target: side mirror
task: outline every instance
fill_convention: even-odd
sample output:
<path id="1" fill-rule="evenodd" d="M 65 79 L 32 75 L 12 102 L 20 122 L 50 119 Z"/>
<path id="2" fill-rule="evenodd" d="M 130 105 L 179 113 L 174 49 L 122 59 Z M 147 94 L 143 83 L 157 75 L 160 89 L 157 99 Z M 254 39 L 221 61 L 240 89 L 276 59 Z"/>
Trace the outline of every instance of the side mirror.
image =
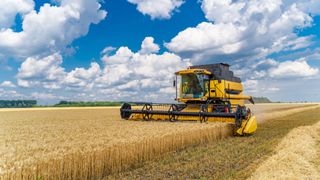
<path id="1" fill-rule="evenodd" d="M 176 80 L 173 80 L 173 87 L 176 87 Z"/>

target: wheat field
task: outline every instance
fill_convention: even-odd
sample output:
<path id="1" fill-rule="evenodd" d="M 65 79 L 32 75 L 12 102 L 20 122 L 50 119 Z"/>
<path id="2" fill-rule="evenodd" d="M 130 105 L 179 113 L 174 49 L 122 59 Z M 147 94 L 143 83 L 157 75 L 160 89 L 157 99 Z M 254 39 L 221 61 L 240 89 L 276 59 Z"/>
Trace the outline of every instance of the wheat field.
<path id="1" fill-rule="evenodd" d="M 230 135 L 231 129 L 230 125 L 219 123 L 212 124 L 190 123 L 185 123 L 126 121 L 119 119 L 119 109 L 107 108 L 71 108 L 69 109 L 43 109 L 12 111 L 12 110 L 0 112 L 0 177 L 3 179 L 33 179 L 37 178 L 48 179 L 94 179 L 102 177 L 110 173 L 115 172 L 151 158 L 165 152 L 179 149 L 192 144 L 196 144 L 228 136 Z"/>
<path id="2" fill-rule="evenodd" d="M 42 109 L 18 109 L 0 110 L 0 179 L 99 179 L 109 174 L 133 167 L 144 161 L 156 158 L 166 152 L 179 150 L 191 145 L 199 144 L 230 136 L 232 133 L 232 128 L 229 124 L 221 123 L 211 123 L 205 124 L 188 122 L 186 123 L 127 121 L 119 119 L 119 108 L 44 108 Z M 279 107 L 275 105 L 271 107 L 267 105 L 253 108 L 257 115 L 266 115 L 275 111 L 287 112 L 293 109 L 311 108 L 311 105 L 300 105 L 290 104 Z"/>

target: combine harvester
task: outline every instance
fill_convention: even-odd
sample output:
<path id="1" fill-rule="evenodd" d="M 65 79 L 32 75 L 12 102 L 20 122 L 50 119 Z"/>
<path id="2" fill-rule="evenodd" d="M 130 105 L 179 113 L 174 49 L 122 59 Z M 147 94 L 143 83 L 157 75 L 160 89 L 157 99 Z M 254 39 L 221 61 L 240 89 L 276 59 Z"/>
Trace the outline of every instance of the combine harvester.
<path id="1" fill-rule="evenodd" d="M 182 70 L 175 73 L 176 77 L 173 84 L 176 89 L 176 100 L 181 103 L 175 104 L 153 104 L 147 103 L 140 106 L 132 106 L 128 103 L 125 103 L 121 106 L 120 113 L 122 119 L 131 120 L 166 120 L 174 122 L 177 121 L 189 121 L 212 122 L 224 122 L 234 124 L 234 135 L 248 135 L 252 134 L 256 131 L 257 127 L 256 117 L 251 113 L 250 109 L 245 107 L 244 103 L 246 99 L 253 103 L 252 97 L 243 95 L 243 87 L 240 78 L 234 76 L 233 72 L 229 70 L 229 64 L 219 63 L 220 64 L 215 64 L 192 66 L 185 70 Z"/>

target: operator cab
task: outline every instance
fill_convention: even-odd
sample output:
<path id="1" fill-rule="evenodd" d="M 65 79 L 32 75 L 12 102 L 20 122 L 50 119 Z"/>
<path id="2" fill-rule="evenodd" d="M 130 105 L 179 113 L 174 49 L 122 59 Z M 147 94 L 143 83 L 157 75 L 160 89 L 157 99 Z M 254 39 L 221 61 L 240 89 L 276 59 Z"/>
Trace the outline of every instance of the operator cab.
<path id="1" fill-rule="evenodd" d="M 208 96 L 209 88 L 209 84 L 210 80 L 209 75 L 212 74 L 208 71 L 203 69 L 186 69 L 188 70 L 184 70 L 176 72 L 176 84 L 177 82 L 176 91 L 176 99 L 181 102 L 194 101 L 206 101 Z"/>

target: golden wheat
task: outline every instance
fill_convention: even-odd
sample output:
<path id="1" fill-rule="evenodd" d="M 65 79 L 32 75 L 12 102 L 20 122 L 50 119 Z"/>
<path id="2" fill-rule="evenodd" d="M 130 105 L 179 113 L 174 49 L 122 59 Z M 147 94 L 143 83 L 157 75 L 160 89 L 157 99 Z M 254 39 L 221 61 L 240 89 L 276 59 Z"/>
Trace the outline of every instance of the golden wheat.
<path id="1" fill-rule="evenodd" d="M 220 123 L 214 124 L 186 123 L 154 122 L 137 122 L 120 120 L 118 115 L 119 109 L 101 108 L 93 109 L 95 108 L 72 109 L 57 109 L 38 110 L 4 111 L 0 112 L 0 177 L 3 179 L 33 179 L 40 177 L 43 179 L 94 179 L 102 177 L 112 172 L 115 172 L 146 160 L 151 159 L 160 154 L 166 152 L 179 149 L 192 144 L 196 144 L 228 136 L 232 133 L 229 125 Z"/>

